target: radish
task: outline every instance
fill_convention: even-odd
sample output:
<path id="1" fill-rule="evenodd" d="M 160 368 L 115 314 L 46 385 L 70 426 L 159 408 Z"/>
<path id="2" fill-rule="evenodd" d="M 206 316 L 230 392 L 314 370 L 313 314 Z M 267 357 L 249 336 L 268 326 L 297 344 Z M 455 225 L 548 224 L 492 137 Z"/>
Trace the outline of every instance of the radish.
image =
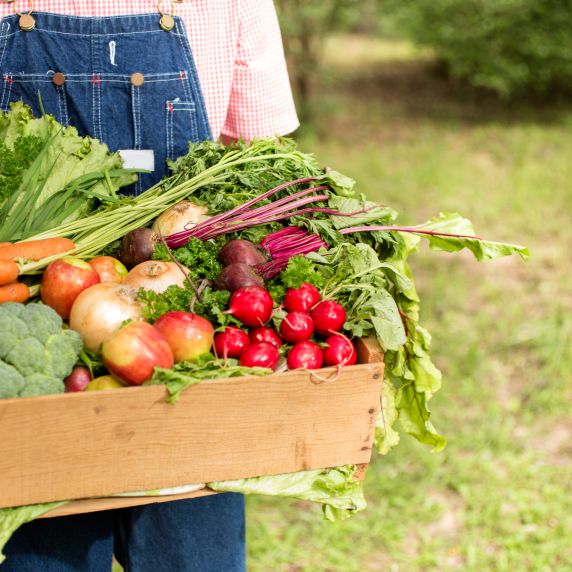
<path id="1" fill-rule="evenodd" d="M 314 325 L 312 319 L 309 315 L 302 312 L 293 312 L 288 314 L 282 321 L 280 325 L 280 336 L 286 341 L 290 343 L 295 343 L 307 340 L 313 335 Z"/>
<path id="2" fill-rule="evenodd" d="M 303 283 L 300 287 L 295 289 L 293 288 L 288 289 L 285 296 L 283 304 L 284 308 L 289 312 L 308 312 L 320 301 L 321 297 L 319 291 L 314 285 L 307 283 Z"/>
<path id="3" fill-rule="evenodd" d="M 287 357 L 287 364 L 289 369 L 297 369 L 301 368 L 306 369 L 319 369 L 322 365 L 323 361 L 322 350 L 315 342 L 309 341 L 301 341 L 294 345 Z"/>
<path id="4" fill-rule="evenodd" d="M 262 342 L 267 342 L 272 344 L 277 347 L 281 347 L 284 343 L 276 331 L 271 328 L 266 326 L 263 326 L 252 329 L 249 334 L 250 341 L 251 343 Z"/>
<path id="5" fill-rule="evenodd" d="M 272 344 L 268 342 L 259 342 L 247 346 L 240 357 L 239 362 L 241 366 L 250 367 L 262 367 L 276 370 L 279 362 L 279 353 L 277 348 Z"/>
<path id="6" fill-rule="evenodd" d="M 324 364 L 327 366 L 337 366 L 354 365 L 357 361 L 357 354 L 354 344 L 345 336 L 340 334 L 336 334 L 328 337 L 326 340 L 327 347 L 323 351 Z"/>
<path id="7" fill-rule="evenodd" d="M 326 300 L 321 302 L 312 310 L 311 315 L 314 322 L 315 331 L 320 335 L 325 336 L 341 330 L 346 320 L 346 310 L 338 303 L 331 300 Z"/>
<path id="8" fill-rule="evenodd" d="M 238 289 L 232 295 L 229 302 L 229 313 L 244 324 L 252 327 L 265 325 L 270 319 L 272 315 L 273 305 L 273 300 L 268 291 L 260 286 L 250 286 Z"/>
<path id="9" fill-rule="evenodd" d="M 223 332 L 217 333 L 214 337 L 214 345 L 215 353 L 218 357 L 238 359 L 250 342 L 249 338 L 246 332 L 235 326 L 228 326 Z"/>

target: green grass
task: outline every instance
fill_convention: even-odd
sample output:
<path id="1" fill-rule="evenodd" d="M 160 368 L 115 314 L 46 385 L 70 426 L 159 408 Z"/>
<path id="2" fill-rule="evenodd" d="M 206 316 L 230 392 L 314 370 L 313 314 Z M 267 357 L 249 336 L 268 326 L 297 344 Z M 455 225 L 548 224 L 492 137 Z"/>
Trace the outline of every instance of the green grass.
<path id="1" fill-rule="evenodd" d="M 334 524 L 323 522 L 315 506 L 260 497 L 248 499 L 249 572 L 479 571 L 572 572 L 572 328 L 572 224 L 572 107 L 557 101 L 543 106 L 535 102 L 500 103 L 488 94 L 469 90 L 439 77 L 426 53 L 420 55 L 406 45 L 338 36 L 329 42 L 324 80 L 316 88 L 314 125 L 300 136 L 303 148 L 315 152 L 324 163 L 355 177 L 364 193 L 401 211 L 404 222 L 421 222 L 441 210 L 458 211 L 472 219 L 479 233 L 489 238 L 524 243 L 531 248 L 532 260 L 527 265 L 515 259 L 479 265 L 466 255 L 446 255 L 423 250 L 412 263 L 423 302 L 423 321 L 434 335 L 433 356 L 444 373 L 444 387 L 431 403 L 436 425 L 450 438 L 446 451 L 435 455 L 404 436 L 399 447 L 388 456 L 375 458 L 365 480 L 369 509 L 347 521 Z"/>

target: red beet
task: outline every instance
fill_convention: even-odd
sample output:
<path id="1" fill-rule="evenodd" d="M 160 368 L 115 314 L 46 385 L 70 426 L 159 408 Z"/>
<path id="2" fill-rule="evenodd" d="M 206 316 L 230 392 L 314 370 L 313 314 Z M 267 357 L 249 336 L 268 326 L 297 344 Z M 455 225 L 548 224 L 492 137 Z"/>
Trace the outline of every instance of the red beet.
<path id="1" fill-rule="evenodd" d="M 346 310 L 338 303 L 331 300 L 326 300 L 321 302 L 312 310 L 311 315 L 314 325 L 315 330 L 319 335 L 326 336 L 330 334 L 341 330 L 346 320 Z"/>
<path id="2" fill-rule="evenodd" d="M 246 347 L 249 345 L 250 341 L 247 333 L 240 329 L 234 326 L 228 326 L 223 332 L 217 333 L 214 337 L 214 345 L 215 353 L 218 357 L 238 359 Z"/>
<path id="3" fill-rule="evenodd" d="M 312 319 L 309 315 L 301 312 L 293 312 L 288 314 L 282 321 L 280 325 L 280 334 L 284 340 L 290 343 L 295 343 L 309 339 L 313 335 L 314 325 Z"/>
<path id="4" fill-rule="evenodd" d="M 357 354 L 354 344 L 346 336 L 339 334 L 330 336 L 325 340 L 328 347 L 323 350 L 324 363 L 326 366 L 349 365 L 354 365 L 357 361 Z"/>
<path id="5" fill-rule="evenodd" d="M 263 264 L 267 261 L 255 244 L 247 240 L 241 239 L 236 239 L 228 242 L 220 251 L 219 258 L 223 265 L 226 266 L 236 263 L 243 263 L 251 266 L 255 266 L 259 264 Z"/>
<path id="6" fill-rule="evenodd" d="M 251 343 L 262 342 L 267 342 L 279 347 L 283 346 L 283 341 L 275 330 L 271 328 L 266 326 L 264 326 L 255 328 L 250 331 L 249 336 Z"/>
<path id="7" fill-rule="evenodd" d="M 235 291 L 232 295 L 229 302 L 229 313 L 246 325 L 252 327 L 265 325 L 270 319 L 272 315 L 273 305 L 273 301 L 268 291 L 259 286 L 250 286 L 245 288 L 241 288 Z"/>
<path id="8" fill-rule="evenodd" d="M 300 287 L 295 289 L 291 288 L 287 290 L 283 303 L 284 308 L 289 312 L 308 312 L 320 301 L 321 297 L 317 288 L 311 284 L 307 283 L 303 283 Z"/>
<path id="9" fill-rule="evenodd" d="M 220 290 L 226 290 L 233 292 L 241 288 L 252 286 L 264 287 L 264 280 L 250 265 L 243 263 L 233 263 L 224 268 L 215 279 L 215 286 Z"/>
<path id="10" fill-rule="evenodd" d="M 239 361 L 240 365 L 248 367 L 266 367 L 276 371 L 279 361 L 279 353 L 277 348 L 273 344 L 266 342 L 257 342 L 246 347 L 241 356 Z"/>
<path id="11" fill-rule="evenodd" d="M 297 369 L 301 368 L 308 369 L 318 369 L 322 367 L 323 359 L 321 348 L 315 343 L 311 341 L 303 341 L 294 345 L 287 357 L 287 364 L 289 369 Z"/>

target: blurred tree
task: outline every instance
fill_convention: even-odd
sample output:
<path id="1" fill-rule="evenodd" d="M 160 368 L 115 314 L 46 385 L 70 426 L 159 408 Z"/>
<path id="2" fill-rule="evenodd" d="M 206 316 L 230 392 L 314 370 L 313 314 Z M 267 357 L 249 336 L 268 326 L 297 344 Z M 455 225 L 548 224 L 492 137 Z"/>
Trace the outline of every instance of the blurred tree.
<path id="1" fill-rule="evenodd" d="M 324 47 L 324 40 L 328 34 L 343 29 L 347 29 L 358 21 L 360 16 L 360 9 L 366 4 L 375 3 L 379 0 L 276 0 L 277 7 L 280 19 L 286 54 L 290 65 L 290 72 L 294 89 L 298 100 L 298 107 L 301 118 L 307 122 L 310 115 L 310 108 L 309 104 L 312 82 L 319 70 Z"/>
<path id="2" fill-rule="evenodd" d="M 544 93 L 555 87 L 562 87 L 572 91 L 572 0 L 380 0 L 380 18 L 394 19 L 398 27 L 417 43 L 432 47 L 454 76 L 465 78 L 474 85 L 488 87 L 507 97 L 529 91 Z"/>

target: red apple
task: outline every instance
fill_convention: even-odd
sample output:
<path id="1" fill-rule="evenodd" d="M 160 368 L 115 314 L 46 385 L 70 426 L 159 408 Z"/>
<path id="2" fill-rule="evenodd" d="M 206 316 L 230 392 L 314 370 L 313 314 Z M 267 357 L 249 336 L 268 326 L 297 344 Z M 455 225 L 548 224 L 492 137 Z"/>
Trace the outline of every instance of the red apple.
<path id="1" fill-rule="evenodd" d="M 75 300 L 80 293 L 91 286 L 100 282 L 99 275 L 88 263 L 78 258 L 67 256 L 50 263 L 44 272 L 41 283 L 41 298 L 44 303 L 54 309 L 63 319 L 69 319 L 71 308 Z"/>
<path id="2" fill-rule="evenodd" d="M 131 385 L 140 385 L 152 377 L 155 367 L 170 368 L 174 365 L 173 353 L 162 333 L 155 327 L 146 322 L 131 322 L 114 333 L 108 340 L 103 343 L 102 350 L 103 363 L 112 375 L 119 380 Z"/>
<path id="3" fill-rule="evenodd" d="M 104 375 L 106 376 L 101 376 L 94 379 L 87 385 L 85 391 L 96 391 L 114 389 L 125 387 L 120 382 L 115 379 L 110 375 Z"/>
<path id="4" fill-rule="evenodd" d="M 110 256 L 99 256 L 89 261 L 90 265 L 98 274 L 102 283 L 112 282 L 113 283 L 123 283 L 128 273 L 128 272 L 125 266 L 118 260 Z"/>
<path id="5" fill-rule="evenodd" d="M 77 392 L 84 391 L 88 385 L 92 381 L 92 377 L 90 372 L 87 368 L 80 366 L 75 366 L 70 375 L 64 379 L 65 388 L 65 392 Z"/>
<path id="6" fill-rule="evenodd" d="M 176 362 L 185 361 L 196 361 L 200 356 L 209 352 L 213 344 L 214 330 L 212 325 L 209 321 L 202 317 L 192 313 L 179 311 L 171 311 L 161 316 L 155 323 L 155 327 L 163 334 L 172 350 Z"/>

